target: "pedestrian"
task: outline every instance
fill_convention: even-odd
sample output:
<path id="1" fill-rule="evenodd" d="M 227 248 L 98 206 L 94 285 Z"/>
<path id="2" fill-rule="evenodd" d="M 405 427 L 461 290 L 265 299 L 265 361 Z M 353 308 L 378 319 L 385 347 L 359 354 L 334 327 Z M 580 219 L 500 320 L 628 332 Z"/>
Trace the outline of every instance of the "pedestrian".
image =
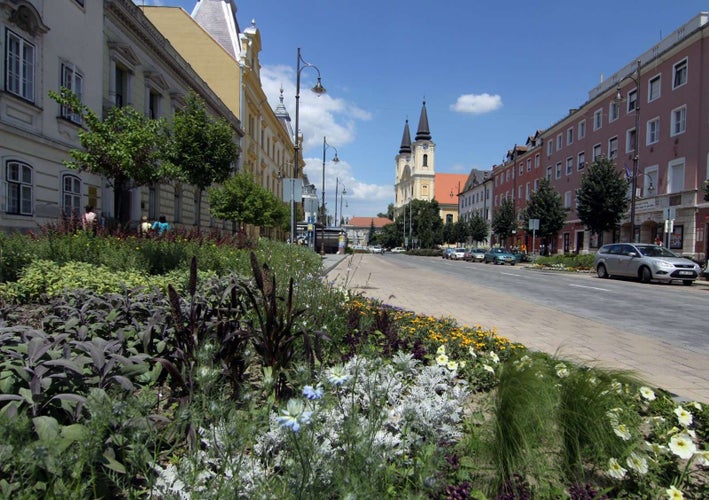
<path id="1" fill-rule="evenodd" d="M 158 220 L 154 222 L 152 226 L 152 230 L 159 236 L 163 235 L 163 234 L 169 230 L 169 225 L 164 215 L 161 215 Z"/>
<path id="2" fill-rule="evenodd" d="M 659 235 L 657 235 L 655 240 L 655 244 L 659 246 L 662 246 L 662 240 Z"/>
<path id="3" fill-rule="evenodd" d="M 151 228 L 151 224 L 148 219 L 146 215 L 142 216 L 141 222 L 139 226 L 139 233 L 140 235 L 145 237 L 146 235 L 147 237 L 150 232 Z"/>
<path id="4" fill-rule="evenodd" d="M 96 220 L 97 216 L 92 205 L 85 205 L 85 212 L 82 217 L 82 226 L 85 231 L 90 231 L 95 234 L 96 228 Z"/>

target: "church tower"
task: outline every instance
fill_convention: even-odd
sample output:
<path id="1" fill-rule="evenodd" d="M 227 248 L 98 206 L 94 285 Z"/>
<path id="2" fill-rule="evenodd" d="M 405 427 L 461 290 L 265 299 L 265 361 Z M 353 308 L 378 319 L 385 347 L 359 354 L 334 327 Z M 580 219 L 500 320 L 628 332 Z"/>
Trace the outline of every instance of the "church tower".
<path id="1" fill-rule="evenodd" d="M 396 157 L 395 202 L 395 210 L 407 204 L 413 199 L 417 199 L 430 201 L 434 198 L 435 160 L 435 145 L 431 140 L 425 100 L 421 110 L 415 141 L 411 142 L 408 120 L 406 120 L 399 153 Z"/>

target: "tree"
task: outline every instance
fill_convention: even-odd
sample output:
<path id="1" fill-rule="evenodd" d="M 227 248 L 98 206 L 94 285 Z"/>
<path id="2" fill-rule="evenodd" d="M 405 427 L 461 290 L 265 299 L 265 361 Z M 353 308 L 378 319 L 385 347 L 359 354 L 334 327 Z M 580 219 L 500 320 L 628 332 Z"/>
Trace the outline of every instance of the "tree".
<path id="1" fill-rule="evenodd" d="M 539 219 L 539 228 L 537 232 L 543 243 L 549 247 L 550 244 L 564 225 L 568 213 L 567 209 L 563 207 L 563 203 L 560 194 L 551 186 L 551 182 L 544 177 L 540 182 L 537 190 L 531 194 L 530 199 L 524 212 L 525 227 L 529 227 L 529 219 Z"/>
<path id="2" fill-rule="evenodd" d="M 78 135 L 82 148 L 69 151 L 72 159 L 63 163 L 70 168 L 95 174 L 105 177 L 114 189 L 114 211 L 119 222 L 128 222 L 127 204 L 124 200 L 128 190 L 134 188 L 159 182 L 170 178 L 170 173 L 163 168 L 161 147 L 166 141 L 166 122 L 161 119 L 151 119 L 132 107 L 114 107 L 109 110 L 105 119 L 101 120 L 97 114 L 87 106 L 81 103 L 78 97 L 68 89 L 62 88 L 59 93 L 53 91 L 49 92 L 50 97 L 79 116 L 85 128 L 79 131 Z"/>
<path id="3" fill-rule="evenodd" d="M 186 106 L 175 114 L 170 131 L 169 140 L 165 142 L 164 155 L 166 163 L 165 167 L 172 172 L 172 176 L 181 181 L 189 183 L 198 189 L 197 207 L 201 207 L 202 192 L 215 183 L 221 183 L 228 179 L 233 169 L 233 164 L 237 158 L 239 150 L 234 142 L 232 128 L 224 118 L 213 118 L 208 115 L 204 102 L 198 95 L 191 91 L 186 98 Z"/>
<path id="4" fill-rule="evenodd" d="M 582 177 L 576 192 L 577 202 L 576 214 L 592 234 L 601 234 L 605 231 L 613 230 L 619 223 L 629 206 L 628 191 L 629 183 L 615 166 L 613 162 L 605 158 L 599 158 L 592 163 Z"/>
<path id="5" fill-rule="evenodd" d="M 468 236 L 469 234 L 469 230 L 468 226 L 464 221 L 458 220 L 453 225 L 453 236 L 456 243 L 460 243 L 464 244 L 467 243 Z"/>
<path id="6" fill-rule="evenodd" d="M 410 203 L 410 209 L 412 228 L 412 237 L 416 238 L 418 243 L 419 248 L 432 248 L 443 241 L 443 223 L 440 216 L 440 210 L 438 202 L 435 199 L 430 201 L 413 199 Z"/>
<path id="7" fill-rule="evenodd" d="M 517 228 L 517 221 L 513 201 L 510 199 L 504 199 L 493 215 L 492 224 L 492 228 L 498 239 L 498 243 L 505 244 L 510 237 Z"/>
<path id="8" fill-rule="evenodd" d="M 482 242 L 487 241 L 487 237 L 489 232 L 489 225 L 487 221 L 479 214 L 475 214 L 469 221 L 469 231 L 473 242 Z"/>
<path id="9" fill-rule="evenodd" d="M 368 244 L 372 244 L 374 241 L 375 243 L 376 235 L 375 227 L 373 219 L 372 218 L 370 225 L 367 241 L 368 241 Z"/>
<path id="10" fill-rule="evenodd" d="M 208 189 L 210 200 L 210 212 L 213 217 L 237 222 L 241 230 L 245 224 L 268 227 L 279 227 L 286 228 L 289 223 L 289 208 L 271 192 L 257 184 L 249 174 L 241 172 L 226 180 L 221 186 Z"/>
<path id="11" fill-rule="evenodd" d="M 387 212 L 385 213 L 378 213 L 377 216 L 380 217 L 387 218 L 391 220 L 394 220 L 394 216 L 395 212 L 394 205 L 393 203 L 390 203 L 387 208 Z"/>

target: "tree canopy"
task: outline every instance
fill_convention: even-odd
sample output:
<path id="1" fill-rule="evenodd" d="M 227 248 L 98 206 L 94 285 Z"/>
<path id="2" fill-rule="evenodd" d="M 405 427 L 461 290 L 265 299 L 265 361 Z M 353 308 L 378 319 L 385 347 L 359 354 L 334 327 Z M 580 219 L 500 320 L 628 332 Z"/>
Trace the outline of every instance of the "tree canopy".
<path id="1" fill-rule="evenodd" d="M 539 182 L 538 189 L 532 193 L 524 213 L 525 227 L 529 227 L 529 219 L 539 219 L 539 228 L 537 232 L 543 243 L 549 245 L 563 227 L 569 211 L 564 207 L 560 194 L 551 186 L 551 182 L 545 178 Z"/>
<path id="2" fill-rule="evenodd" d="M 229 178 L 220 186 L 208 189 L 210 200 L 210 213 L 217 218 L 234 221 L 241 227 L 245 224 L 249 224 L 257 226 L 286 228 L 289 223 L 289 209 L 283 202 L 272 193 L 256 183 L 248 173 L 240 172 Z"/>
<path id="3" fill-rule="evenodd" d="M 497 241 L 502 244 L 505 244 L 506 242 L 517 228 L 517 221 L 514 206 L 514 202 L 510 199 L 505 199 L 495 211 L 493 215 L 491 227 L 497 237 Z"/>
<path id="4" fill-rule="evenodd" d="M 628 192 L 628 182 L 612 161 L 605 158 L 599 158 L 589 165 L 588 169 L 583 175 L 576 192 L 577 202 L 576 212 L 579 218 L 592 234 L 601 234 L 605 231 L 613 230 L 619 224 L 629 205 Z"/>

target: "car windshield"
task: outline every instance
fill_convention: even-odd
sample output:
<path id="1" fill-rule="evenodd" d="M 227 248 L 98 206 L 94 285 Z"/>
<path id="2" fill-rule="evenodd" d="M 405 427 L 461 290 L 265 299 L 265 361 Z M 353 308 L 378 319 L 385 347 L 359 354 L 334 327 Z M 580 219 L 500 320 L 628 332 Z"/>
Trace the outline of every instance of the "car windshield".
<path id="1" fill-rule="evenodd" d="M 678 257 L 677 255 L 664 247 L 660 246 L 643 246 L 638 248 L 642 255 L 650 257 Z"/>

